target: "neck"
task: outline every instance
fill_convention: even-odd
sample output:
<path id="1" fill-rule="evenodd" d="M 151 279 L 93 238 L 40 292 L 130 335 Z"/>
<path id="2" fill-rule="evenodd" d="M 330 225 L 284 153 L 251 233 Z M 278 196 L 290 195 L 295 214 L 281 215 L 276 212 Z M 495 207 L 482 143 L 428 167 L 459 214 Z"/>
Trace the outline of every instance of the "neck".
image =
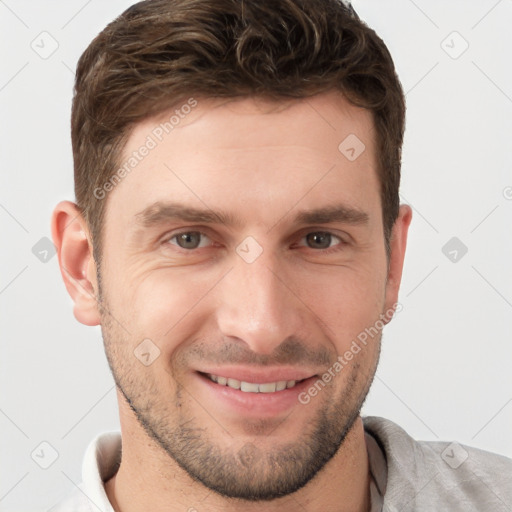
<path id="1" fill-rule="evenodd" d="M 226 498 L 213 492 L 202 484 L 194 480 L 161 450 L 159 446 L 143 432 L 139 426 L 129 422 L 124 422 L 121 416 L 122 443 L 122 462 L 116 475 L 107 482 L 105 486 L 108 497 L 116 512 L 133 512 L 142 510 L 165 511 L 183 511 L 234 512 L 242 506 L 246 512 L 295 512 L 298 508 L 312 512 L 335 510 L 340 512 L 367 511 L 370 507 L 370 485 L 369 466 L 362 420 L 358 418 L 337 453 L 316 476 L 303 488 L 290 495 L 270 501 L 254 502 Z"/>

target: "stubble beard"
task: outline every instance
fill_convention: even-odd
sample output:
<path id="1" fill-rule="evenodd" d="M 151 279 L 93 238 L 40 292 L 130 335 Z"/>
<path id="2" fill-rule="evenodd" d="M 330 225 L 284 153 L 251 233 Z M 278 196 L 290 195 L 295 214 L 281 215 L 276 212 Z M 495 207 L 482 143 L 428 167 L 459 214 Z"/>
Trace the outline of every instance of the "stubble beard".
<path id="1" fill-rule="evenodd" d="M 171 464 L 177 463 L 191 478 L 223 497 L 252 501 L 270 501 L 293 493 L 302 488 L 318 474 L 339 450 L 358 417 L 374 377 L 380 353 L 380 338 L 373 341 L 379 344 L 369 368 L 363 369 L 356 359 L 341 372 L 349 371 L 345 388 L 334 395 L 335 386 L 326 386 L 310 403 L 323 399 L 322 405 L 298 438 L 292 442 L 284 440 L 268 450 L 258 446 L 258 435 L 253 436 L 254 442 L 246 442 L 240 449 L 223 446 L 211 439 L 208 427 L 200 423 L 187 408 L 188 403 L 201 408 L 188 394 L 185 388 L 168 372 L 169 382 L 175 389 L 172 399 L 162 396 L 161 389 L 150 370 L 139 363 L 130 351 L 123 353 L 123 348 L 131 346 L 129 339 L 124 339 L 122 330 L 106 315 L 102 322 L 102 330 L 106 354 L 116 385 L 147 435 L 172 459 Z M 219 429 L 220 417 L 218 422 L 211 418 L 211 428 Z M 294 408 L 283 422 L 293 421 Z M 268 429 L 268 424 L 261 422 L 259 428 L 262 432 Z M 297 403 L 296 409 L 311 406 Z M 258 430 L 254 423 L 251 428 Z"/>

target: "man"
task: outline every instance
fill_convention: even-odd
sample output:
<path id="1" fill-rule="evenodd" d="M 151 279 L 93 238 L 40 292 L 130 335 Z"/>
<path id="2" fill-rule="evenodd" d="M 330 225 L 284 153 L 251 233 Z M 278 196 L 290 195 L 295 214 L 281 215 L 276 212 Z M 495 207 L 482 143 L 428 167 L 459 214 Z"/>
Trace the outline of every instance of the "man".
<path id="1" fill-rule="evenodd" d="M 52 230 L 66 287 L 73 299 L 75 317 L 85 325 L 101 325 L 106 354 L 116 382 L 122 434 L 103 434 L 92 443 L 85 457 L 83 487 L 55 510 L 151 511 L 300 511 L 509 510 L 512 505 L 511 460 L 467 447 L 415 442 L 399 426 L 381 418 L 359 417 L 378 364 L 382 329 L 400 306 L 398 295 L 412 209 L 399 203 L 400 161 L 405 109 L 403 93 L 385 44 L 348 7 L 336 0 L 213 1 L 151 0 L 136 4 L 103 29 L 78 62 L 72 118 L 76 203 L 61 202 L 54 211 Z"/>

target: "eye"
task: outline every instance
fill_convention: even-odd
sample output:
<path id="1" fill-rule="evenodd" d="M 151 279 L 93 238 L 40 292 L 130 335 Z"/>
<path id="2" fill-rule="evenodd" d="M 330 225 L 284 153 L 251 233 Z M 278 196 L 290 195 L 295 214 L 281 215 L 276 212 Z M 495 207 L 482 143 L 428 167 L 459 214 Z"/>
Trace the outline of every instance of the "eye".
<path id="1" fill-rule="evenodd" d="M 168 242 L 174 245 L 178 245 L 180 247 L 184 249 L 195 249 L 207 246 L 211 242 L 209 238 L 204 234 L 200 232 L 196 231 L 192 231 L 188 232 L 184 232 L 174 235 L 168 239 Z"/>
<path id="2" fill-rule="evenodd" d="M 334 245 L 336 245 L 342 241 L 338 236 L 331 234 L 333 233 L 318 231 L 320 232 L 312 232 L 307 234 L 303 239 L 306 243 L 308 247 L 315 249 L 328 249 Z"/>

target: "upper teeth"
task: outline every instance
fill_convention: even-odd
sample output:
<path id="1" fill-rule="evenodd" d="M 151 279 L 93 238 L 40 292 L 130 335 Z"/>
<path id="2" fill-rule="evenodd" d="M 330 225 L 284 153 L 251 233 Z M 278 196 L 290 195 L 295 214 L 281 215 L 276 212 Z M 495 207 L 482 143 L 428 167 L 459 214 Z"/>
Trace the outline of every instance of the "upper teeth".
<path id="1" fill-rule="evenodd" d="M 283 390 L 287 388 L 291 388 L 295 386 L 296 382 L 295 380 L 273 382 L 260 384 L 256 383 L 251 383 L 231 378 L 228 378 L 211 374 L 207 375 L 212 381 L 222 385 L 226 385 L 234 389 L 240 390 L 244 392 L 261 393 L 270 393 Z"/>

